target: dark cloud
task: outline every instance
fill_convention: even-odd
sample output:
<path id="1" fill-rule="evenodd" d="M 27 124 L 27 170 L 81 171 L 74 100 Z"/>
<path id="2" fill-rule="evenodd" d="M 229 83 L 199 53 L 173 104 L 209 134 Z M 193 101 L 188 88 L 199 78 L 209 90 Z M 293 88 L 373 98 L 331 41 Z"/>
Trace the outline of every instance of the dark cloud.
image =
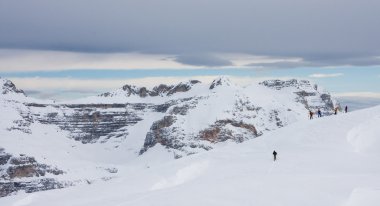
<path id="1" fill-rule="evenodd" d="M 175 58 L 175 61 L 185 64 L 189 65 L 202 66 L 208 66 L 212 67 L 217 66 L 229 66 L 233 65 L 231 61 L 217 57 L 213 55 L 207 54 L 200 54 L 194 55 L 180 55 Z"/>
<path id="2" fill-rule="evenodd" d="M 280 62 L 266 63 L 254 63 L 246 65 L 247 66 L 256 67 L 273 68 L 295 68 L 311 66 L 311 64 L 307 62 L 302 61 L 300 62 L 296 62 L 282 61 L 278 61 Z"/>
<path id="3" fill-rule="evenodd" d="M 311 61 L 316 64 L 319 64 L 327 66 L 330 65 L 346 65 L 359 66 L 363 66 L 380 65 L 380 58 L 373 56 L 359 56 L 355 57 L 351 57 L 335 58 L 329 58 Z"/>
<path id="4" fill-rule="evenodd" d="M 40 0 L 1 0 L 0 5 L 0 48 L 17 48 L 96 52 L 132 52 L 161 53 L 179 55 L 178 60 L 190 64 L 225 64 L 221 61 L 207 57 L 203 60 L 185 56 L 191 54 L 218 53 L 246 53 L 259 55 L 301 57 L 309 64 L 343 64 L 369 65 L 378 64 L 378 60 L 371 58 L 380 55 L 380 11 L 380 1 L 368 0 L 312 0 L 308 1 L 302 0 L 206 0 L 161 0 L 157 1 L 139 0 L 108 0 L 68 0 L 62 1 Z"/>
<path id="5" fill-rule="evenodd" d="M 340 57 L 332 56 L 334 57 L 328 56 L 324 57 L 318 56 L 316 57 L 306 57 L 301 61 L 294 62 L 292 61 L 281 61 L 270 63 L 254 63 L 246 65 L 247 66 L 257 67 L 274 68 L 289 68 L 312 67 L 317 67 L 340 66 L 367 66 L 380 65 L 380 58 L 372 56 L 365 57 L 365 56 L 352 57 L 348 56 L 347 57 L 343 56 L 344 57 L 338 56 Z"/>

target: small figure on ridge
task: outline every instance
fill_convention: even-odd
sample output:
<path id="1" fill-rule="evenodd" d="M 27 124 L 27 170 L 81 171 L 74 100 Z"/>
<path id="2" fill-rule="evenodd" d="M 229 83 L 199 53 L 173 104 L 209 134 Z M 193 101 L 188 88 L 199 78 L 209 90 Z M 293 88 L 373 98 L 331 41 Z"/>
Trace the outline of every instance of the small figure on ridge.
<path id="1" fill-rule="evenodd" d="M 338 108 L 337 106 L 334 110 L 334 114 L 337 115 L 338 109 Z"/>

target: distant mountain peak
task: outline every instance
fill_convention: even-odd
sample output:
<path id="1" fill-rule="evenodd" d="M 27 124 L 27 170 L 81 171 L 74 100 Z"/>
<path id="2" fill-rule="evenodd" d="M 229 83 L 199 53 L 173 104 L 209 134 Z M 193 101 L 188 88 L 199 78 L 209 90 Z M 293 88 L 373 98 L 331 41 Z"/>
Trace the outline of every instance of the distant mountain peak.
<path id="1" fill-rule="evenodd" d="M 225 76 L 220 76 L 222 77 L 219 77 L 214 80 L 213 81 L 210 86 L 209 89 L 211 89 L 211 90 L 219 86 L 229 86 L 233 85 L 233 84 L 229 78 Z"/>
<path id="2" fill-rule="evenodd" d="M 11 81 L 0 77 L 0 94 L 6 95 L 4 94 L 10 94 L 12 93 L 25 95 L 24 91 L 16 88 L 15 84 Z"/>
<path id="3" fill-rule="evenodd" d="M 192 86 L 196 84 L 201 83 L 200 81 L 196 80 L 190 80 L 186 82 L 181 82 L 179 83 L 170 90 L 167 95 L 169 96 L 175 93 L 181 92 L 185 92 L 189 91 L 192 87 Z"/>
<path id="4" fill-rule="evenodd" d="M 138 96 L 143 98 L 149 96 L 153 97 L 158 96 L 170 96 L 176 93 L 181 92 L 186 92 L 190 90 L 195 84 L 201 83 L 200 81 L 196 80 L 188 80 L 190 81 L 181 82 L 175 85 L 171 85 L 161 84 L 157 86 L 156 86 L 151 90 L 150 90 L 145 87 L 140 87 L 132 85 L 127 84 L 125 85 L 121 88 L 113 92 L 110 92 L 104 93 L 98 96 L 107 97 L 120 96 Z"/>
<path id="5" fill-rule="evenodd" d="M 297 88 L 304 87 L 312 87 L 316 90 L 317 90 L 317 86 L 309 81 L 310 80 L 304 80 L 294 79 L 284 80 L 274 79 L 272 80 L 266 80 L 260 83 L 262 85 L 278 90 L 280 90 L 287 87 L 293 87 Z"/>

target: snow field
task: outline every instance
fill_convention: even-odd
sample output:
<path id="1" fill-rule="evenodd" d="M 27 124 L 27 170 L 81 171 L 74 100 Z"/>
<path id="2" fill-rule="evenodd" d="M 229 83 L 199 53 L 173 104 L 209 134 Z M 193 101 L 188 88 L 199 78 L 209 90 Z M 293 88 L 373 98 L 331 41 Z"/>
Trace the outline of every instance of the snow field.
<path id="1" fill-rule="evenodd" d="M 260 137 L 240 144 L 226 144 L 214 150 L 193 155 L 176 160 L 172 160 L 169 153 L 158 145 L 144 155 L 123 165 L 114 178 L 108 181 L 98 181 L 91 184 L 31 194 L 21 194 L 0 199 L 0 205 L 49 205 L 54 201 L 54 205 L 95 206 L 107 205 L 112 206 L 143 206 L 152 205 L 159 206 L 184 205 L 216 205 L 220 206 L 229 205 L 256 205 L 275 206 L 282 205 L 303 206 L 307 205 L 314 206 L 346 206 L 377 205 L 379 200 L 380 176 L 380 152 L 368 146 L 378 142 L 380 137 L 376 125 L 380 125 L 380 106 L 370 109 L 329 117 L 298 122 L 278 130 L 267 133 Z M 274 148 L 278 153 L 278 161 L 273 162 L 272 152 Z"/>

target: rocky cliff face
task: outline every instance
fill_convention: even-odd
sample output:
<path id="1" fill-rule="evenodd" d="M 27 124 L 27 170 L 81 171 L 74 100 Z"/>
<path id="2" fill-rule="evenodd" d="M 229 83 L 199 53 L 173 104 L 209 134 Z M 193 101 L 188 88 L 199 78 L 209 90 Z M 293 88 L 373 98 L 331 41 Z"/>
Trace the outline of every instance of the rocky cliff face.
<path id="1" fill-rule="evenodd" d="M 287 81 L 275 80 L 268 80 L 261 83 L 260 84 L 273 89 L 281 91 L 285 91 L 290 88 L 295 88 L 299 91 L 292 92 L 297 95 L 296 102 L 302 103 L 305 107 L 307 109 L 315 113 L 319 108 L 323 115 L 331 115 L 334 111 L 335 107 L 341 109 L 339 102 L 332 98 L 330 94 L 326 91 L 318 87 L 318 85 L 314 84 L 307 80 L 302 80 L 292 79 Z"/>
<path id="2" fill-rule="evenodd" d="M 105 141 L 110 138 L 125 138 L 128 134 L 128 128 L 134 125 L 138 122 L 142 120 L 141 113 L 155 110 L 157 108 L 152 105 L 142 104 L 83 104 L 61 105 L 52 105 L 28 104 L 29 107 L 38 107 L 39 110 L 43 110 L 45 107 L 47 112 L 42 112 L 37 114 L 33 114 L 33 119 L 43 124 L 51 124 L 56 125 L 61 129 L 70 133 L 69 137 L 74 139 L 83 143 L 94 143 L 101 139 Z"/>
<path id="3" fill-rule="evenodd" d="M 45 178 L 46 174 L 59 175 L 64 174 L 64 171 L 57 169 L 59 168 L 54 167 L 44 164 L 39 163 L 32 157 L 27 156 L 23 154 L 16 156 L 10 154 L 5 152 L 3 148 L 0 148 L 0 197 L 3 197 L 18 191 L 22 190 L 28 193 L 33 192 L 46 190 L 60 188 L 64 187 L 64 184 L 57 181 L 53 178 Z"/>
<path id="4" fill-rule="evenodd" d="M 176 85 L 171 85 L 159 84 L 161 85 L 155 87 L 151 90 L 150 90 L 145 87 L 139 87 L 131 85 L 126 85 L 124 86 L 120 89 L 113 92 L 110 92 L 104 93 L 98 96 L 105 97 L 124 96 L 128 97 L 133 96 L 137 96 L 142 98 L 150 96 L 150 97 L 165 96 L 170 96 L 176 93 L 189 91 L 195 84 L 197 84 L 201 83 L 200 81 L 196 80 L 191 80 L 187 82 L 182 82 Z"/>
<path id="5" fill-rule="evenodd" d="M 52 104 L 25 103 L 29 110 L 20 112 L 23 119 L 15 121 L 10 130 L 19 130 L 31 133 L 28 126 L 35 121 L 44 124 L 56 125 L 61 129 L 69 132 L 69 137 L 84 143 L 104 142 L 111 138 L 126 138 L 129 134 L 127 130 L 143 120 L 145 113 L 162 113 L 163 119 L 156 121 L 152 121 L 150 130 L 146 131 L 145 142 L 140 151 L 141 155 L 154 145 L 160 144 L 170 149 L 177 150 L 184 154 L 178 156 L 194 153 L 194 148 L 211 149 L 212 145 L 199 143 L 203 141 L 214 143 L 229 140 L 239 142 L 251 138 L 256 137 L 266 131 L 288 125 L 286 118 L 280 118 L 294 112 L 286 107 L 285 115 L 279 108 L 269 109 L 263 109 L 265 105 L 259 106 L 254 104 L 254 99 L 246 97 L 245 90 L 235 88 L 228 78 L 223 77 L 214 80 L 209 86 L 206 85 L 204 93 L 191 95 L 190 97 L 181 99 L 169 98 L 159 103 L 144 103 L 144 98 L 148 96 L 160 98 L 174 95 L 174 94 L 187 92 L 200 82 L 195 80 L 171 86 L 161 84 L 149 90 L 144 87 L 138 87 L 127 85 L 116 91 L 100 95 L 101 98 L 122 96 L 127 97 L 135 95 L 141 98 L 141 103 L 123 103 Z M 296 95 L 292 101 L 300 103 L 308 110 L 313 110 L 321 109 L 325 115 L 331 114 L 338 103 L 333 100 L 330 94 L 322 90 L 318 90 L 317 86 L 305 80 L 293 80 L 288 81 L 274 80 L 265 81 L 260 84 L 271 89 Z M 216 105 L 225 103 L 217 101 L 226 99 L 231 103 L 225 109 L 216 112 L 223 113 L 225 117 L 218 119 L 218 114 L 212 114 L 216 119 L 190 132 L 183 131 L 183 127 L 187 124 L 187 117 L 189 113 L 193 116 L 197 115 L 202 118 L 202 111 L 197 111 L 203 105 L 208 105 L 203 112 L 207 112 L 207 108 L 211 108 Z M 9 86 L 7 91 L 20 92 L 12 83 L 6 82 Z M 213 91 L 218 87 L 224 87 L 218 92 Z"/>
<path id="6" fill-rule="evenodd" d="M 256 137 L 266 131 L 281 127 L 289 124 L 284 116 L 293 115 L 294 111 L 288 108 L 265 108 L 265 105 L 255 105 L 255 100 L 247 95 L 247 89 L 238 88 L 226 78 L 222 77 L 214 80 L 209 86 L 205 86 L 204 92 L 199 94 L 192 94 L 188 97 L 179 99 L 162 97 L 170 97 L 177 93 L 185 93 L 201 82 L 195 80 L 171 86 L 161 84 L 150 91 L 144 87 L 138 87 L 127 85 L 116 91 L 100 95 L 100 98 L 136 95 L 141 98 L 141 103 L 99 103 L 77 104 L 50 104 L 24 103 L 28 110 L 20 110 L 20 115 L 24 118 L 14 121 L 14 127 L 7 128 L 11 130 L 20 130 L 30 134 L 29 125 L 34 122 L 56 125 L 61 129 L 69 132 L 69 137 L 83 143 L 105 142 L 111 138 L 125 138 L 129 135 L 128 130 L 144 119 L 144 115 L 148 113 L 162 113 L 163 119 L 151 122 L 150 130 L 146 131 L 145 142 L 140 151 L 141 155 L 154 145 L 160 144 L 170 149 L 181 151 L 181 153 L 192 154 L 194 148 L 211 149 L 210 144 L 199 144 L 203 141 L 214 143 L 229 140 L 240 142 L 246 139 Z M 329 93 L 319 89 L 309 81 L 292 79 L 287 81 L 275 80 L 264 81 L 260 84 L 268 88 L 281 92 L 286 92 L 294 95 L 293 103 L 301 103 L 306 110 L 313 110 L 321 109 L 325 115 L 331 114 L 338 104 Z M 215 120 L 209 121 L 192 131 L 183 131 L 188 123 L 188 116 L 201 119 L 204 114 L 220 104 L 226 108 L 217 110 L 218 114 L 208 114 L 215 117 Z M 23 91 L 17 89 L 11 82 L 5 80 L 7 91 L 18 93 Z M 148 97 L 164 98 L 158 103 L 145 103 L 143 98 Z M 230 105 L 223 105 L 226 103 L 217 101 L 228 101 Z M 218 87 L 222 87 L 218 92 L 213 91 Z"/>
<path id="7" fill-rule="evenodd" d="M 292 121 L 290 118 L 297 118 L 301 116 L 306 119 L 308 114 L 308 110 L 316 111 L 320 109 L 324 115 L 331 115 L 335 107 L 340 106 L 331 96 L 327 91 L 317 89 L 317 86 L 305 80 L 294 80 L 283 81 L 279 80 L 265 81 L 259 84 L 277 91 L 272 94 L 277 96 L 280 93 L 290 94 L 290 98 L 291 104 L 299 103 L 299 107 L 295 110 L 289 108 L 289 102 L 279 102 L 275 106 L 263 104 L 256 104 L 252 96 L 248 97 L 246 91 L 234 87 L 232 83 L 226 78 L 220 78 L 213 81 L 209 87 L 210 92 L 220 87 L 220 91 L 226 98 L 221 99 L 217 96 L 212 95 L 200 96 L 184 103 L 175 106 L 169 109 L 168 115 L 160 120 L 153 123 L 146 137 L 144 145 L 140 152 L 142 154 L 157 144 L 161 144 L 174 153 L 177 158 L 204 150 L 212 149 L 217 143 L 227 141 L 242 142 L 248 139 L 255 138 L 268 131 L 288 125 Z M 225 114 L 220 117 L 215 115 L 215 120 L 208 121 L 208 123 L 193 130 L 185 131 L 183 127 L 189 127 L 188 118 L 198 114 L 200 118 L 204 118 L 208 115 L 214 116 L 207 112 L 215 110 L 211 107 L 218 107 L 218 104 L 223 104 L 220 100 L 230 101 L 230 105 L 223 109 L 216 111 Z M 198 113 L 198 109 L 209 102 L 214 102 L 208 106 L 202 111 L 206 113 Z M 275 98 L 271 101 L 282 101 Z M 299 111 L 304 112 L 300 115 Z M 272 95 L 268 92 L 266 95 Z"/>

